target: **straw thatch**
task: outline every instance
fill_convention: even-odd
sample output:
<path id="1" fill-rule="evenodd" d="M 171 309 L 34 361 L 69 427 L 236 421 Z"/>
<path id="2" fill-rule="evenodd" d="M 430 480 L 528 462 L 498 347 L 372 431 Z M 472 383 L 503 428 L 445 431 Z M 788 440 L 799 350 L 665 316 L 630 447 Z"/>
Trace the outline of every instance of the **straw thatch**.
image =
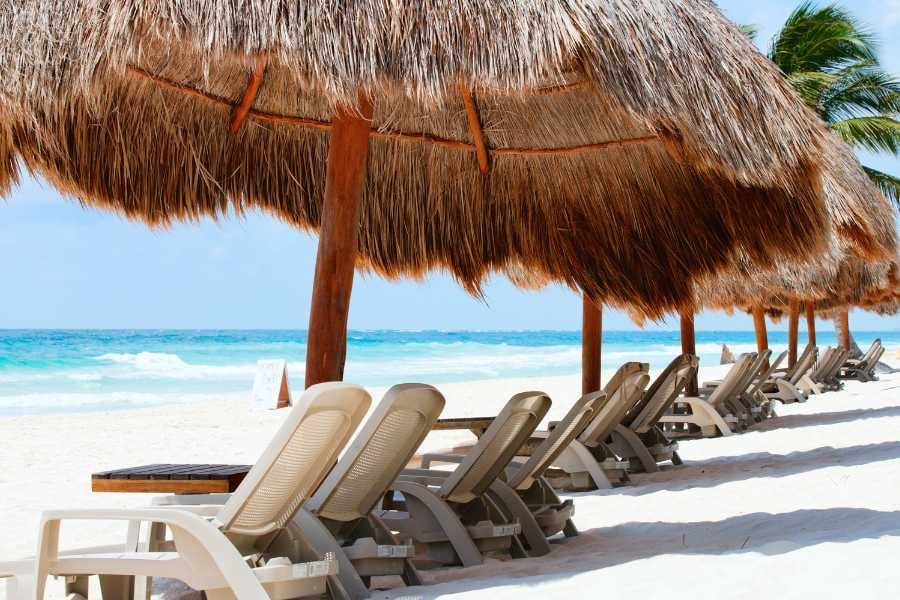
<path id="1" fill-rule="evenodd" d="M 755 306 L 774 309 L 787 306 L 792 299 L 816 300 L 857 298 L 884 278 L 897 251 L 897 235 L 894 209 L 886 197 L 872 184 L 847 144 L 831 134 L 823 154 L 823 191 L 826 197 L 829 225 L 825 230 L 827 245 L 822 251 L 804 260 L 788 260 L 771 267 L 759 267 L 744 253 L 737 253 L 730 267 L 710 276 L 702 276 L 697 279 L 693 309 L 704 308 L 729 310 L 737 308 L 746 310 Z M 864 247 L 854 227 L 845 225 L 864 221 L 869 239 L 878 239 L 877 247 Z"/>
<path id="2" fill-rule="evenodd" d="M 520 270 L 536 280 L 562 281 L 601 301 L 632 303 L 651 317 L 690 301 L 691 279 L 728 265 L 737 249 L 760 268 L 820 250 L 829 227 L 817 165 L 825 142 L 822 127 L 765 58 L 708 0 L 547 0 L 380 2 L 198 2 L 191 0 L 25 0 L 0 7 L 0 185 L 13 179 L 10 155 L 72 197 L 157 225 L 259 208 L 306 229 L 319 226 L 331 113 L 336 105 L 355 104 L 360 89 L 375 105 L 366 190 L 361 209 L 360 266 L 388 276 L 417 276 L 444 267 L 475 293 L 488 273 Z M 843 211 L 833 225 L 863 253 L 877 254 L 883 241 L 855 211 Z M 265 60 L 264 79 L 245 123 L 234 136 L 227 131 L 234 107 L 246 94 L 249 72 Z M 490 168 L 479 171 L 477 133 L 479 120 Z M 476 125 L 472 123 L 461 85 L 475 95 Z"/>

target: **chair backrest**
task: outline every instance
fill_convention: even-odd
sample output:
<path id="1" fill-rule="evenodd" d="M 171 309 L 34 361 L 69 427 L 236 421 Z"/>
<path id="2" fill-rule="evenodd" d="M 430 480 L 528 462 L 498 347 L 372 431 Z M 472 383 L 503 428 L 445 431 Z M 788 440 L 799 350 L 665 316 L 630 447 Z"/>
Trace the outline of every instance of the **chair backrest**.
<path id="1" fill-rule="evenodd" d="M 758 356 L 757 353 L 746 353 L 741 355 L 729 370 L 722 382 L 721 385 L 717 386 L 708 399 L 709 404 L 717 407 L 721 403 L 733 397 L 736 392 L 738 386 L 752 368 Z"/>
<path id="2" fill-rule="evenodd" d="M 877 351 L 869 362 L 866 363 L 866 368 L 868 373 L 873 373 L 879 362 L 884 354 L 886 350 L 883 346 L 879 347 Z"/>
<path id="3" fill-rule="evenodd" d="M 800 380 L 814 365 L 817 358 L 818 350 L 816 346 L 809 345 L 806 349 L 810 352 L 804 351 L 804 352 L 800 360 L 796 363 L 794 372 L 788 380 L 790 383 L 796 385 Z"/>
<path id="4" fill-rule="evenodd" d="M 839 347 L 836 348 L 835 357 L 826 375 L 826 381 L 831 381 L 836 377 L 850 355 L 850 351 L 849 351 Z"/>
<path id="5" fill-rule="evenodd" d="M 810 354 L 814 353 L 817 349 L 816 345 L 807 344 L 795 364 L 787 369 L 781 379 L 789 381 L 793 380 L 799 367 L 806 362 Z"/>
<path id="6" fill-rule="evenodd" d="M 606 394 L 607 398 L 611 398 L 628 377 L 638 372 L 649 373 L 649 363 L 627 362 L 622 365 L 618 369 L 603 388 L 603 390 Z"/>
<path id="7" fill-rule="evenodd" d="M 605 404 L 598 409 L 583 432 L 578 436 L 578 440 L 586 446 L 595 447 L 606 441 L 616 426 L 620 424 L 627 411 L 640 401 L 645 388 L 650 379 L 646 371 L 642 368 L 625 377 Z"/>
<path id="8" fill-rule="evenodd" d="M 567 414 L 532 453 L 528 460 L 519 467 L 508 480 L 508 484 L 515 489 L 526 490 L 531 487 L 535 480 L 541 477 L 546 470 L 553 462 L 581 432 L 588 424 L 596 408 L 606 403 L 607 397 L 603 391 L 585 395 L 574 404 Z"/>
<path id="9" fill-rule="evenodd" d="M 751 388 L 761 374 L 768 371 L 768 361 L 772 354 L 771 349 L 765 349 L 757 354 L 757 357 L 743 377 L 737 384 L 735 388 L 735 394 L 740 395 L 751 391 Z"/>
<path id="10" fill-rule="evenodd" d="M 261 537 L 281 529 L 320 484 L 334 464 L 370 406 L 371 397 L 362 387 L 345 383 L 331 382 L 315 385 L 307 389 L 296 406 L 292 408 L 259 459 L 217 515 L 217 520 L 226 534 L 251 537 Z"/>
<path id="11" fill-rule="evenodd" d="M 480 496 L 496 479 L 527 440 L 545 416 L 551 405 L 550 397 L 541 392 L 527 392 L 514 395 L 494 420 L 462 462 L 445 480 L 438 493 L 442 498 L 453 502 L 466 503 Z"/>
<path id="12" fill-rule="evenodd" d="M 831 347 L 827 347 L 824 352 L 820 354 L 819 358 L 810 373 L 810 378 L 815 382 L 823 382 L 839 354 L 837 350 Z"/>
<path id="13" fill-rule="evenodd" d="M 637 433 L 644 433 L 656 425 L 662 416 L 675 401 L 688 383 L 695 375 L 699 366 L 699 357 L 689 354 L 684 354 L 675 358 L 658 376 L 642 395 L 642 401 L 623 419 L 623 423 Z"/>
<path id="14" fill-rule="evenodd" d="M 861 358 L 861 362 L 868 362 L 872 360 L 872 359 L 881 347 L 882 342 L 879 337 L 872 342 L 868 350 L 863 354 Z"/>
<path id="15" fill-rule="evenodd" d="M 402 470 L 409 462 L 435 423 L 444 407 L 445 399 L 436 388 L 422 384 L 401 384 L 390 388 L 336 465 L 304 507 L 321 517 L 337 521 L 350 522 L 367 516 Z"/>
<path id="16" fill-rule="evenodd" d="M 769 365 L 768 369 L 761 371 L 759 376 L 755 378 L 751 385 L 747 390 L 748 395 L 754 394 L 759 388 L 771 378 L 772 374 L 776 371 L 787 355 L 787 350 L 778 355 L 778 357 Z"/>

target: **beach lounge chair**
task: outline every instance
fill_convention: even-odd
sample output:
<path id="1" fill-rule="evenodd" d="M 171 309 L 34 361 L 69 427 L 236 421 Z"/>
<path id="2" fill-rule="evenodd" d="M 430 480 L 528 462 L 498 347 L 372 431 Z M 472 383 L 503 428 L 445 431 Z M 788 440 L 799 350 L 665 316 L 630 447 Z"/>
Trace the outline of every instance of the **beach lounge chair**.
<path id="1" fill-rule="evenodd" d="M 732 397 L 746 389 L 738 389 L 747 379 L 748 373 L 752 373 L 758 356 L 755 352 L 741 355 L 731 368 L 722 383 L 705 393 L 701 389 L 701 394 L 696 397 L 683 396 L 677 399 L 668 413 L 659 419 L 668 438 L 714 437 L 718 435 L 727 436 L 733 433 L 732 429 L 738 427 L 738 417 L 732 414 L 726 402 L 732 400 Z"/>
<path id="2" fill-rule="evenodd" d="M 817 360 L 817 348 L 813 345 L 808 345 L 794 366 L 790 368 L 782 374 L 776 373 L 760 388 L 764 395 L 771 401 L 779 401 L 785 404 L 800 402 L 806 402 L 807 396 L 800 388 L 800 382 L 806 378 Z M 806 384 L 812 383 L 807 378 Z"/>
<path id="3" fill-rule="evenodd" d="M 423 384 L 402 384 L 391 387 L 368 418 L 338 462 L 312 496 L 285 527 L 283 532 L 273 543 L 273 549 L 316 557 L 334 554 L 340 563 L 340 573 L 330 589 L 332 597 L 354 599 L 367 598 L 371 576 L 399 575 L 407 585 L 421 585 L 421 580 L 412 562 L 415 547 L 400 542 L 372 511 L 380 501 L 396 477 L 409 462 L 439 416 L 445 402 L 443 396 L 433 387 Z M 180 503 L 184 501 L 179 495 L 157 498 L 157 503 Z M 218 494 L 194 499 L 200 503 L 211 503 L 228 495 Z"/>
<path id="4" fill-rule="evenodd" d="M 563 531 L 568 538 L 578 534 L 572 520 L 574 505 L 572 500 L 562 501 L 549 483 L 543 476 L 557 457 L 586 427 L 598 407 L 606 400 L 602 392 L 583 396 L 536 447 L 526 444 L 527 456 L 522 454 L 514 459 L 506 469 L 506 482 L 499 480 L 488 489 L 488 493 L 510 520 L 518 520 L 522 526 L 521 540 L 530 556 L 539 555 L 549 550 L 545 539 Z M 465 455 L 427 454 L 422 457 L 422 468 L 429 468 L 433 462 L 462 462 Z"/>
<path id="5" fill-rule="evenodd" d="M 641 401 L 645 387 L 649 381 L 648 365 L 639 363 L 628 363 L 622 367 L 610 381 L 603 392 L 597 393 L 606 395 L 606 401 L 600 403 L 594 415 L 582 432 L 560 452 L 553 464 L 553 469 L 545 475 L 554 488 L 574 490 L 611 489 L 615 483 L 627 482 L 628 461 L 620 459 L 607 444 L 615 428 L 622 423 L 623 417 Z M 539 436 L 550 435 L 546 432 L 537 432 Z"/>
<path id="6" fill-rule="evenodd" d="M 371 399 L 364 389 L 349 384 L 327 383 L 311 387 L 288 414 L 262 455 L 224 506 L 181 506 L 126 509 L 62 510 L 42 513 L 37 555 L 33 563 L 33 598 L 43 599 L 46 580 L 50 575 L 67 577 L 67 593 L 82 593 L 86 576 L 99 575 L 104 600 L 124 600 L 132 596 L 134 577 L 160 577 L 180 580 L 213 600 L 237 598 L 241 600 L 272 600 L 322 595 L 326 590 L 326 578 L 338 575 L 338 562 L 331 557 L 323 561 L 294 563 L 290 558 L 271 553 L 272 543 L 328 473 L 368 409 Z M 61 523 L 86 520 L 125 521 L 133 526 L 145 521 L 170 530 L 173 540 L 162 544 L 158 551 L 138 551 L 135 544 L 62 553 L 57 550 Z M 17 593 L 23 593 L 23 586 L 17 585 Z"/>
<path id="7" fill-rule="evenodd" d="M 458 565 L 469 566 L 481 564 L 485 555 L 510 554 L 515 557 L 527 556 L 518 538 L 522 530 L 521 524 L 509 518 L 486 492 L 494 484 L 549 410 L 551 401 L 544 393 L 527 391 L 512 398 L 454 470 L 444 471 L 433 469 L 405 469 L 390 487 L 392 492 L 386 495 L 380 511 L 375 511 L 390 529 L 404 538 L 412 538 L 416 545 L 416 565 L 424 568 L 443 565 Z"/>
<path id="8" fill-rule="evenodd" d="M 846 360 L 850 356 L 851 352 L 842 348 L 835 348 L 834 357 L 829 368 L 822 373 L 821 378 L 824 383 L 826 390 L 833 391 L 843 389 L 843 382 L 838 376 Z"/>
<path id="9" fill-rule="evenodd" d="M 616 426 L 612 434 L 612 447 L 618 456 L 631 462 L 629 469 L 633 471 L 654 472 L 658 470 L 658 463 L 670 461 L 676 466 L 682 463 L 677 453 L 678 442 L 670 441 L 659 426 L 659 420 L 669 409 L 683 391 L 688 382 L 694 377 L 699 366 L 699 360 L 695 355 L 685 354 L 675 358 L 660 374 L 642 395 L 641 401 L 628 411 L 620 425 Z"/>
<path id="10" fill-rule="evenodd" d="M 811 370 L 802 378 L 798 384 L 798 388 L 804 393 L 808 395 L 813 394 L 820 394 L 831 389 L 831 384 L 828 383 L 828 379 L 834 371 L 835 365 L 838 361 L 843 362 L 844 356 L 840 349 L 828 347 L 820 356 Z"/>
<path id="11" fill-rule="evenodd" d="M 858 359 L 847 359 L 842 366 L 838 375 L 840 379 L 853 379 L 864 382 L 877 380 L 875 369 L 885 350 L 880 339 L 876 339 L 862 357 Z"/>
<path id="12" fill-rule="evenodd" d="M 787 356 L 787 351 L 783 351 L 769 364 L 768 368 L 762 368 L 747 389 L 740 397 L 749 410 L 754 421 L 759 422 L 774 415 L 772 408 L 772 404 L 766 396 L 762 393 L 761 388 L 773 375 L 779 368 L 781 364 Z"/>
<path id="13" fill-rule="evenodd" d="M 770 348 L 758 353 L 750 369 L 746 373 L 743 379 L 736 384 L 734 393 L 728 398 L 724 400 L 724 404 L 730 409 L 730 413 L 738 417 L 738 425 L 740 429 L 744 430 L 757 421 L 757 417 L 761 413 L 762 409 L 755 397 L 755 392 L 763 383 L 759 378 L 772 370 L 769 361 L 772 354 Z"/>

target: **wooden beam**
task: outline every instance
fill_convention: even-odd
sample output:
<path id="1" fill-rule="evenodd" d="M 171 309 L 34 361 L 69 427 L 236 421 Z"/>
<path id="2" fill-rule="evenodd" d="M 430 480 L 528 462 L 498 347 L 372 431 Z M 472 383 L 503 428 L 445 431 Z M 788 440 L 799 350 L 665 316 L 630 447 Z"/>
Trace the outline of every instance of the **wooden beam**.
<path id="1" fill-rule="evenodd" d="M 789 308 L 788 355 L 788 366 L 793 367 L 797 361 L 798 357 L 798 339 L 799 329 L 800 301 L 792 298 L 789 302 Z"/>
<path id="2" fill-rule="evenodd" d="M 325 193 L 320 226 L 320 232 L 308 332 L 305 386 L 310 386 L 321 382 L 342 380 L 346 353 L 346 335 L 351 295 L 357 254 L 360 205 L 365 183 L 372 114 L 372 104 L 361 95 L 359 112 L 341 108 L 334 114 L 327 158 Z"/>
<path id="3" fill-rule="evenodd" d="M 840 330 L 840 344 L 843 349 L 848 351 L 851 350 L 851 343 L 849 325 L 849 307 L 841 307 L 838 311 L 839 324 Z"/>
<path id="4" fill-rule="evenodd" d="M 816 327 L 814 305 L 813 301 L 806 301 L 805 304 L 806 321 L 807 325 L 808 344 L 813 345 L 817 345 L 816 336 Z"/>
<path id="5" fill-rule="evenodd" d="M 584 395 L 601 389 L 600 379 L 601 369 L 602 319 L 602 307 L 597 305 L 588 296 L 583 296 L 583 320 L 582 343 L 582 391 Z"/>
<path id="6" fill-rule="evenodd" d="M 695 316 L 693 312 L 684 310 L 680 312 L 680 331 L 682 354 L 696 355 L 695 322 Z M 685 388 L 685 394 L 692 397 L 698 395 L 698 375 L 695 371 L 693 378 L 687 384 Z"/>
<path id="7" fill-rule="evenodd" d="M 490 161 L 477 106 L 469 88 L 464 82 L 460 82 L 460 89 L 466 111 L 468 124 L 473 144 L 474 144 L 479 167 L 482 173 L 487 174 L 490 169 Z"/>
<path id="8" fill-rule="evenodd" d="M 654 133 L 641 136 L 566 147 L 536 148 L 518 148 L 514 147 L 487 149 L 488 156 L 555 156 L 574 155 L 636 145 L 664 143 L 662 138 Z M 149 72 L 139 67 L 129 65 L 126 69 L 128 73 L 148 80 L 167 90 L 188 95 L 225 107 L 232 108 L 231 101 L 191 86 L 169 80 Z M 371 131 L 370 135 L 375 138 L 411 142 L 429 143 L 448 149 L 477 152 L 477 147 L 473 143 L 445 138 L 426 133 L 412 132 Z M 296 126 L 330 131 L 333 122 L 323 120 L 261 111 L 250 108 L 247 113 L 247 118 L 279 125 Z"/>
<path id="9" fill-rule="evenodd" d="M 769 348 L 766 325 L 765 313 L 761 307 L 755 307 L 752 308 L 753 320 L 758 352 L 763 352 Z"/>
<path id="10" fill-rule="evenodd" d="M 240 102 L 234 109 L 229 127 L 229 133 L 234 136 L 240 129 L 247 117 L 254 103 L 259 90 L 263 82 L 267 63 L 267 58 L 264 56 L 258 56 L 255 61 L 255 65 L 250 75 L 247 86 Z"/>

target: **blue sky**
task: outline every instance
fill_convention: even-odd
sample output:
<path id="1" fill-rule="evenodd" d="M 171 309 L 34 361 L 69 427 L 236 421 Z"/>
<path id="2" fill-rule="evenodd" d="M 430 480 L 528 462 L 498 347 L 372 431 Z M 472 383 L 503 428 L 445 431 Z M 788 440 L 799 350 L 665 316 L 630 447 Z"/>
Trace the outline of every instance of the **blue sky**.
<path id="1" fill-rule="evenodd" d="M 0 207 L 0 270 L 4 287 L 0 299 L 0 328 L 306 328 L 317 239 L 262 215 L 251 215 L 218 223 L 206 222 L 156 231 L 63 199 L 46 183 L 28 179 Z M 349 326 L 362 329 L 576 329 L 580 327 L 580 300 L 571 290 L 555 287 L 539 292 L 521 292 L 499 276 L 489 283 L 484 303 L 469 297 L 446 275 L 434 274 L 423 282 L 388 282 L 375 277 L 356 277 Z M 896 73 L 900 73 L 900 0 L 852 0 L 844 3 L 873 26 L 883 41 L 883 61 Z M 795 0 L 722 0 L 719 4 L 736 22 L 756 24 L 760 29 L 760 44 L 765 45 L 796 4 Z M 699 329 L 752 329 L 747 316 L 708 312 L 698 319 Z M 851 322 L 855 329 L 900 329 L 900 318 L 885 319 L 855 312 Z M 867 165 L 900 174 L 900 159 L 863 156 Z M 607 329 L 635 329 L 624 314 L 608 310 L 603 323 Z M 677 328 L 677 323 L 671 322 L 650 327 Z"/>

